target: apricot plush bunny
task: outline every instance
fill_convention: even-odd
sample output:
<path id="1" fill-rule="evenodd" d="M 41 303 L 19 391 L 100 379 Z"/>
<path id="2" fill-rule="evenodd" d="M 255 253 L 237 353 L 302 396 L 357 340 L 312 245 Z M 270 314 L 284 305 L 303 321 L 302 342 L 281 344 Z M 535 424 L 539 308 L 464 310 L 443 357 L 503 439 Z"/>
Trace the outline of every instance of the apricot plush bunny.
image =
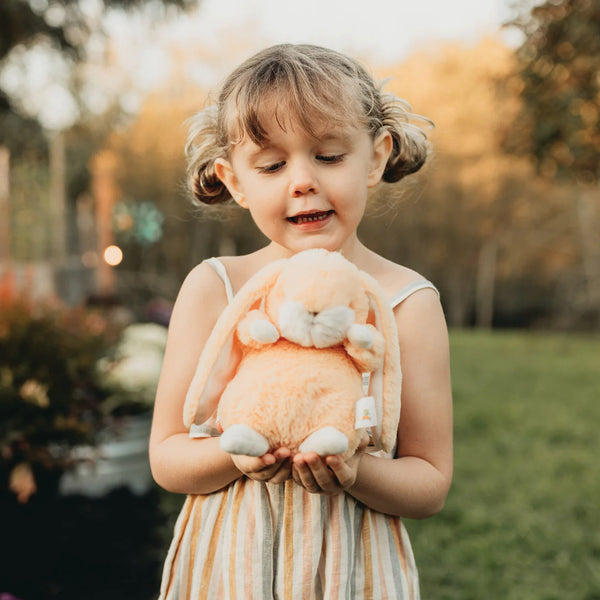
<path id="1" fill-rule="evenodd" d="M 229 453 L 261 456 L 270 449 L 286 446 L 294 452 L 316 451 L 320 456 L 339 454 L 347 457 L 355 453 L 365 427 L 370 429 L 376 447 L 390 453 L 395 446 L 400 409 L 400 390 L 401 378 L 396 324 L 388 300 L 376 281 L 336 252 L 313 248 L 268 265 L 251 278 L 239 291 L 218 320 L 205 346 L 185 401 L 184 421 L 188 427 L 205 429 L 212 425 L 222 431 L 220 446 Z"/>

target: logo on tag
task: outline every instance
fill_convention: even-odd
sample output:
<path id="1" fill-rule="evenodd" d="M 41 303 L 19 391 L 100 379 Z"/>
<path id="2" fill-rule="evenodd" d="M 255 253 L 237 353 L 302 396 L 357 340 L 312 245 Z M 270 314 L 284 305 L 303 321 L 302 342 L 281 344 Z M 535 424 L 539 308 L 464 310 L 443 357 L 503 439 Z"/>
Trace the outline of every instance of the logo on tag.
<path id="1" fill-rule="evenodd" d="M 377 425 L 377 421 L 374 396 L 364 396 L 357 401 L 355 405 L 355 429 L 368 428 L 373 427 Z"/>

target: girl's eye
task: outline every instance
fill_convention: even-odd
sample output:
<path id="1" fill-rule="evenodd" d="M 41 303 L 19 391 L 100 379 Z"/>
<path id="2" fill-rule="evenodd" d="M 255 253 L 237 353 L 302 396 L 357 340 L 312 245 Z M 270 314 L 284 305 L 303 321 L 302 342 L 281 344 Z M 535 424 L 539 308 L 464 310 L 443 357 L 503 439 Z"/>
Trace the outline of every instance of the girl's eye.
<path id="1" fill-rule="evenodd" d="M 316 157 L 318 161 L 330 164 L 333 164 L 338 163 L 342 161 L 345 155 L 343 154 L 335 154 L 331 155 L 317 155 Z"/>
<path id="2" fill-rule="evenodd" d="M 259 173 L 273 173 L 279 170 L 285 163 L 282 161 L 273 164 L 262 167 L 258 167 L 257 169 Z"/>

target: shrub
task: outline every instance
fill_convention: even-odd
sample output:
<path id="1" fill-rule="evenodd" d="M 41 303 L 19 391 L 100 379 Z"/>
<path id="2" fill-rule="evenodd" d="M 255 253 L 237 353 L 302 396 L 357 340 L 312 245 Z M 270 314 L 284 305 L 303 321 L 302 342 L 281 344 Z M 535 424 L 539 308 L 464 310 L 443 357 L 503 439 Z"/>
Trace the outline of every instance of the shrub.
<path id="1" fill-rule="evenodd" d="M 66 307 L 55 301 L 35 302 L 28 293 L 17 291 L 13 275 L 9 271 L 0 281 L 0 462 L 3 471 L 10 473 L 9 484 L 22 501 L 26 501 L 36 488 L 35 474 L 41 472 L 54 472 L 59 474 L 70 465 L 72 448 L 77 445 L 95 443 L 96 437 L 104 422 L 103 402 L 109 396 L 97 367 L 99 357 L 106 354 L 116 338 L 117 333 L 100 313 L 77 308 Z"/>

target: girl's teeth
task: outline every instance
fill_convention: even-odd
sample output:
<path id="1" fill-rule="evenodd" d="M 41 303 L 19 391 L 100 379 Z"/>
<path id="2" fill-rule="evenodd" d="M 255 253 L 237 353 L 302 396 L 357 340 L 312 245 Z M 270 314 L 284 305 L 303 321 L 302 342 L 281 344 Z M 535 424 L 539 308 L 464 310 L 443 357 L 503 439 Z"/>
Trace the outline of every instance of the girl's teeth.
<path id="1" fill-rule="evenodd" d="M 329 213 L 320 213 L 313 215 L 308 215 L 300 216 L 295 219 L 296 223 L 301 224 L 309 222 L 319 221 L 323 220 L 327 217 Z"/>

